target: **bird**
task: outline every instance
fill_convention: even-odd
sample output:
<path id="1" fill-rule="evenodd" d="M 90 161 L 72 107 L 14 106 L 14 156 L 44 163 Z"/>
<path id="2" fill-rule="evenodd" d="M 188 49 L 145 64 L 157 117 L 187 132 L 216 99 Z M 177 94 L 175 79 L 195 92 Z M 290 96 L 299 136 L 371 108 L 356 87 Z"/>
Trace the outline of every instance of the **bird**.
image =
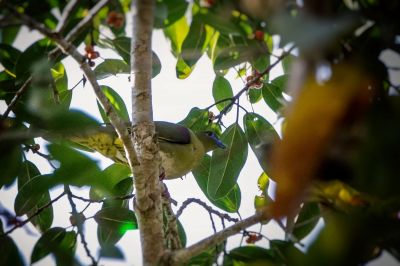
<path id="1" fill-rule="evenodd" d="M 218 148 L 225 149 L 226 147 L 213 131 L 203 131 L 195 132 L 185 126 L 165 121 L 155 121 L 155 129 L 160 149 L 161 163 L 162 179 L 171 179 L 180 178 L 184 176 L 197 166 L 199 165 L 204 155 L 208 152 Z M 96 151 L 117 163 L 128 164 L 122 142 L 111 125 L 107 124 L 84 134 L 70 136 L 67 138 L 75 144 L 78 144 L 78 148 L 91 151 Z"/>

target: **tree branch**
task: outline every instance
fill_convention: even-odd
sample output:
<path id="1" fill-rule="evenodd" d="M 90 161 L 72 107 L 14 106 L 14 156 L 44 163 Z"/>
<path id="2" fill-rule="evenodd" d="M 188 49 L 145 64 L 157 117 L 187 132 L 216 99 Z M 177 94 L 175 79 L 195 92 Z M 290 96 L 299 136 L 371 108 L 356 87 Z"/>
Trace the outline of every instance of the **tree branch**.
<path id="1" fill-rule="evenodd" d="M 71 56 L 75 61 L 79 63 L 81 68 L 92 86 L 98 100 L 103 108 L 109 115 L 110 122 L 114 127 L 119 137 L 122 141 L 124 145 L 127 158 L 131 166 L 138 164 L 135 151 L 130 136 L 123 120 L 118 115 L 114 108 L 102 91 L 96 79 L 94 72 L 90 67 L 86 61 L 86 57 L 85 57 L 77 51 L 76 47 L 56 33 L 51 31 L 41 24 L 27 15 L 19 13 L 12 5 L 5 3 L 6 7 L 27 26 L 38 31 L 48 38 L 56 42 L 63 52 Z M 100 2 L 106 2 L 105 0 Z"/>
<path id="2" fill-rule="evenodd" d="M 6 119 L 19 99 L 25 91 L 30 85 L 32 81 L 32 76 L 30 76 L 16 93 L 14 97 L 11 101 L 6 110 L 3 114 L 2 117 L 4 119 Z"/>
<path id="3" fill-rule="evenodd" d="M 71 14 L 76 8 L 78 5 L 79 1 L 77 0 L 70 0 L 64 8 L 59 21 L 56 27 L 56 31 L 60 33 L 62 33 L 65 28 L 67 24 L 67 20 Z"/>
<path id="4" fill-rule="evenodd" d="M 164 251 L 165 238 L 163 230 L 162 211 L 162 202 L 161 198 L 162 186 L 159 180 L 160 156 L 158 153 L 159 149 L 155 132 L 155 128 L 153 120 L 151 83 L 152 69 L 152 55 L 151 42 L 155 4 L 155 0 L 132 0 L 131 10 L 133 14 L 133 25 L 131 47 L 131 73 L 130 77 L 132 89 L 132 136 L 136 149 L 140 166 L 133 167 L 133 174 L 135 177 L 135 185 L 136 191 L 135 206 L 140 232 L 142 251 L 143 265 L 157 265 L 161 256 Z"/>
<path id="5" fill-rule="evenodd" d="M 92 263 L 91 265 L 94 266 L 98 265 L 97 261 L 91 253 L 88 247 L 88 243 L 86 241 L 83 226 L 83 221 L 77 221 L 76 225 L 77 229 L 77 231 L 81 239 L 81 242 L 84 248 L 87 255 L 90 259 Z M 72 212 L 73 217 L 77 217 L 79 214 L 76 208 L 76 206 L 73 200 L 72 193 L 68 185 L 64 185 L 64 191 L 67 195 L 72 210 L 71 214 Z"/>
<path id="6" fill-rule="evenodd" d="M 236 234 L 242 230 L 260 222 L 264 220 L 268 220 L 265 213 L 260 212 L 253 215 L 243 220 L 238 222 L 231 226 L 224 229 L 219 232 L 196 243 L 186 248 L 177 251 L 173 251 L 165 253 L 163 257 L 163 261 L 167 265 L 181 265 L 186 262 L 191 258 L 195 256 L 208 249 L 209 247 L 217 245 L 221 243 L 231 236 Z"/>

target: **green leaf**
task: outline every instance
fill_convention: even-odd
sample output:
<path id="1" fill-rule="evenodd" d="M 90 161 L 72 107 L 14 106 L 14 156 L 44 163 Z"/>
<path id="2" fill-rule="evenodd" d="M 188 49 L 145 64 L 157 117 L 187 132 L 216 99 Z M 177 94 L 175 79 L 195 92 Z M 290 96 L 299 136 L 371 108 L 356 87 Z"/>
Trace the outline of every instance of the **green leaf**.
<path id="1" fill-rule="evenodd" d="M 104 61 L 97 66 L 94 70 L 96 77 L 97 81 L 108 77 L 114 75 L 114 76 L 118 74 L 129 74 L 130 72 L 130 67 L 125 61 L 117 59 L 105 59 Z"/>
<path id="2" fill-rule="evenodd" d="M 177 220 L 177 228 L 179 237 L 182 247 L 185 247 L 187 242 L 187 237 L 183 226 L 179 220 Z"/>
<path id="3" fill-rule="evenodd" d="M 254 113 L 247 113 L 243 118 L 243 122 L 248 143 L 256 156 L 264 172 L 268 174 L 270 171 L 270 160 L 271 150 L 273 142 L 278 141 L 279 137 L 274 129 L 271 124 L 258 114 Z"/>
<path id="4" fill-rule="evenodd" d="M 4 27 L 0 32 L 0 43 L 8 44 L 11 45 L 14 41 L 20 30 L 21 26 L 17 26 Z"/>
<path id="5" fill-rule="evenodd" d="M 17 176 L 22 163 L 22 151 L 20 145 L 16 145 L 10 142 L 6 143 L 5 141 L 0 141 L 0 170 L 1 168 L 0 175 L 0 189 L 4 185 L 8 186 L 12 184 Z"/>
<path id="6" fill-rule="evenodd" d="M 30 222 L 42 232 L 43 232 L 50 228 L 53 221 L 53 207 L 51 206 L 47 207 L 40 213 L 34 217 L 33 214 L 37 212 L 37 210 L 51 201 L 50 195 L 48 191 L 43 191 L 45 192 L 40 193 L 41 197 L 38 202 L 31 210 L 27 212 L 27 215 L 33 217 L 30 221 Z M 18 176 L 18 190 L 22 190 L 20 189 L 33 178 L 42 175 L 38 169 L 32 162 L 28 161 L 24 161 L 21 168 L 20 172 Z"/>
<path id="7" fill-rule="evenodd" d="M 64 266 L 76 265 L 80 265 L 75 259 L 74 257 L 77 245 L 77 236 L 75 232 L 73 231 L 69 231 L 71 232 L 66 232 L 66 233 L 63 239 L 59 245 L 55 246 L 56 250 L 52 252 L 55 257 L 56 261 L 56 265 Z"/>
<path id="8" fill-rule="evenodd" d="M 58 257 L 67 258 L 72 256 L 75 250 L 76 244 L 76 236 L 75 232 L 68 232 L 63 228 L 59 227 L 55 227 L 48 230 L 44 233 L 42 235 L 36 243 L 33 249 L 31 256 L 31 263 L 35 263 L 48 255 L 52 253 Z"/>
<path id="9" fill-rule="evenodd" d="M 17 77 L 18 82 L 21 86 L 36 68 L 32 67 L 38 62 L 44 59 L 43 55 L 47 54 L 56 47 L 47 39 L 43 39 L 36 42 L 31 45 L 24 51 L 20 55 L 16 60 L 15 72 Z"/>
<path id="10" fill-rule="evenodd" d="M 133 230 L 137 229 L 137 221 L 134 212 L 126 208 L 120 207 L 107 207 L 103 208 L 94 215 L 95 220 L 100 226 L 109 228 L 114 230 L 118 230 L 121 232 L 125 232 L 128 230 Z"/>
<path id="11" fill-rule="evenodd" d="M 188 33 L 182 44 L 181 56 L 183 60 L 187 65 L 188 67 L 192 68 L 203 54 L 205 49 L 207 45 L 206 41 L 207 39 L 207 32 L 205 26 L 203 22 L 199 20 L 197 16 L 193 16 L 191 24 Z"/>
<path id="12" fill-rule="evenodd" d="M 309 202 L 304 204 L 301 210 L 294 226 L 293 232 L 292 233 L 298 240 L 302 240 L 305 237 L 314 229 L 321 217 L 321 212 L 318 203 L 314 202 Z"/>
<path id="13" fill-rule="evenodd" d="M 258 265 L 264 265 L 260 263 L 269 263 L 265 265 L 269 265 L 272 263 L 276 262 L 276 260 L 272 251 L 267 249 L 262 248 L 257 246 L 243 246 L 234 249 L 229 252 L 228 256 L 235 261 L 242 262 L 257 262 L 261 264 L 255 264 Z"/>
<path id="14" fill-rule="evenodd" d="M 60 145 L 56 144 L 50 144 L 47 148 L 54 159 L 60 163 L 60 167 L 54 171 L 54 178 L 53 182 L 56 184 L 68 184 L 78 186 L 96 186 L 106 191 L 110 189 L 101 181 L 104 180 L 103 173 L 99 168 L 96 161 L 86 156 L 78 151 L 65 146 Z"/>
<path id="15" fill-rule="evenodd" d="M 114 90 L 108 86 L 102 85 L 101 88 L 103 92 L 115 110 L 122 119 L 127 122 L 130 121 L 129 115 L 124 101 L 120 95 Z M 108 118 L 106 113 L 99 103 L 100 102 L 97 102 L 98 108 L 104 122 L 104 123 L 108 123 L 110 122 Z"/>
<path id="16" fill-rule="evenodd" d="M 269 184 L 269 178 L 268 176 L 264 171 L 259 177 L 257 181 L 258 188 L 262 191 L 263 194 L 268 194 L 267 192 Z"/>
<path id="17" fill-rule="evenodd" d="M 11 46 L 4 43 L 0 43 L 0 64 L 10 73 L 15 74 L 15 69 L 17 60 L 21 53 L 19 50 Z"/>
<path id="18" fill-rule="evenodd" d="M 156 8 L 154 22 L 154 27 L 157 28 L 163 28 L 174 24 L 180 19 L 184 16 L 188 6 L 188 2 L 184 0 L 178 0 L 170 1 L 166 0 L 156 1 Z"/>
<path id="19" fill-rule="evenodd" d="M 127 179 L 127 178 L 130 174 L 130 169 L 127 165 L 119 164 L 115 163 L 103 170 L 103 175 L 101 176 L 105 179 L 101 181 L 106 185 L 106 187 L 112 188 L 116 186 L 117 184 L 123 180 Z M 102 189 L 95 187 L 91 187 L 90 194 L 90 199 L 95 200 L 103 199 L 105 197 L 109 195 L 110 195 L 110 191 L 103 191 Z M 122 195 L 115 195 L 115 194 L 111 192 L 111 195 L 116 196 L 121 196 L 126 195 L 126 191 L 125 193 L 124 191 Z M 132 179 L 130 178 L 128 179 L 128 180 Z"/>
<path id="20" fill-rule="evenodd" d="M 264 207 L 268 206 L 272 202 L 271 198 L 267 195 L 263 195 L 259 196 L 257 194 L 254 198 L 254 208 L 258 211 L 262 210 Z"/>
<path id="21" fill-rule="evenodd" d="M 25 265 L 24 261 L 19 251 L 17 246 L 12 238 L 8 236 L 3 236 L 0 242 L 0 251 L 2 255 L 0 257 L 0 265 L 4 265 L 21 266 Z"/>
<path id="22" fill-rule="evenodd" d="M 197 108 L 199 107 L 195 107 L 190 110 L 190 111 L 188 115 L 181 121 L 178 124 L 185 126 L 190 129 L 194 131 L 203 131 L 208 127 L 209 123 L 209 114 L 208 110 Z"/>
<path id="23" fill-rule="evenodd" d="M 200 13 L 198 15 L 199 19 L 204 23 L 209 25 L 214 28 L 221 33 L 231 35 L 229 34 L 240 35 L 241 31 L 237 24 L 233 22 L 232 17 L 230 12 L 225 12 L 225 10 L 219 13 L 209 12 L 205 11 L 207 10 L 202 9 Z"/>
<path id="24" fill-rule="evenodd" d="M 54 80 L 60 104 L 64 106 L 66 108 L 64 109 L 69 109 L 70 104 L 72 99 L 72 90 L 68 90 L 68 79 L 67 74 L 64 66 L 61 62 L 56 64 L 51 68 L 51 73 Z"/>
<path id="25" fill-rule="evenodd" d="M 273 80 L 270 82 L 279 88 L 281 92 L 284 91 L 285 91 L 287 82 L 288 82 L 289 76 L 290 75 L 285 74 L 277 77 Z"/>
<path id="26" fill-rule="evenodd" d="M 294 60 L 296 59 L 296 56 L 295 56 L 291 54 L 290 54 L 286 56 L 285 56 L 283 60 L 282 61 L 282 65 L 283 71 L 284 73 L 288 73 Z"/>
<path id="27" fill-rule="evenodd" d="M 114 245 L 104 245 L 106 246 L 102 246 L 100 250 L 100 257 L 104 258 L 104 257 L 108 258 L 119 259 L 123 260 L 124 258 L 124 254 L 119 248 Z"/>
<path id="28" fill-rule="evenodd" d="M 239 187 L 236 183 L 231 191 L 224 197 L 218 199 L 214 199 L 209 196 L 207 192 L 207 185 L 210 169 L 211 161 L 211 157 L 206 154 L 203 158 L 200 164 L 196 168 L 192 170 L 193 175 L 195 178 L 197 183 L 204 194 L 212 204 L 223 210 L 228 212 L 233 213 L 237 212 L 240 206 L 241 200 L 241 192 Z"/>
<path id="29" fill-rule="evenodd" d="M 180 54 L 181 50 L 182 44 L 189 31 L 189 27 L 186 18 L 183 16 L 177 21 L 168 27 L 164 28 L 164 33 L 167 38 L 171 41 L 171 47 L 174 55 L 177 56 Z"/>
<path id="30" fill-rule="evenodd" d="M 212 91 L 215 103 L 216 102 L 217 102 L 224 99 L 231 98 L 233 97 L 233 93 L 232 88 L 228 80 L 221 76 L 216 75 L 215 79 L 214 79 Z M 231 101 L 225 101 L 218 104 L 217 103 L 217 107 L 219 111 L 223 110 L 230 102 Z"/>
<path id="31" fill-rule="evenodd" d="M 251 62 L 265 55 L 265 49 L 258 43 L 254 41 L 248 40 L 245 42 L 237 41 L 237 43 L 230 38 L 221 34 L 217 43 L 217 49 L 215 54 L 214 65 L 214 70 L 219 71 L 228 69 L 242 63 L 247 62 Z"/>
<path id="32" fill-rule="evenodd" d="M 264 83 L 263 87 L 262 88 L 262 95 L 265 102 L 274 112 L 277 112 L 283 105 L 284 100 L 283 97 L 282 90 L 277 86 L 271 83 Z"/>
<path id="33" fill-rule="evenodd" d="M 178 79 L 184 79 L 188 77 L 191 73 L 193 69 L 187 65 L 180 55 L 179 55 L 176 66 L 176 75 Z"/>
<path id="34" fill-rule="evenodd" d="M 42 193 L 48 192 L 48 188 L 49 189 L 56 184 L 54 184 L 54 179 L 52 175 L 40 175 L 31 179 L 22 186 L 19 190 L 14 203 L 14 207 L 15 213 L 19 216 L 26 214 L 34 210 L 37 206 L 43 202 L 43 197 Z"/>
<path id="35" fill-rule="evenodd" d="M 207 194 L 214 199 L 218 199 L 227 195 L 235 185 L 240 172 L 244 165 L 247 158 L 247 142 L 244 133 L 238 124 L 233 124 L 222 134 L 221 139 L 222 142 L 227 145 L 227 149 L 219 149 L 214 151 L 211 161 L 210 172 L 207 185 Z"/>
<path id="36" fill-rule="evenodd" d="M 250 103 L 254 104 L 255 103 L 259 102 L 262 98 L 262 90 L 260 89 L 251 89 L 253 88 L 249 89 L 248 94 Z"/>
<path id="37" fill-rule="evenodd" d="M 131 38 L 125 37 L 119 37 L 115 39 L 112 42 L 117 52 L 124 60 L 129 66 L 130 64 L 130 54 Z M 152 78 L 153 78 L 159 74 L 161 70 L 161 62 L 156 53 L 154 51 L 152 54 Z"/>

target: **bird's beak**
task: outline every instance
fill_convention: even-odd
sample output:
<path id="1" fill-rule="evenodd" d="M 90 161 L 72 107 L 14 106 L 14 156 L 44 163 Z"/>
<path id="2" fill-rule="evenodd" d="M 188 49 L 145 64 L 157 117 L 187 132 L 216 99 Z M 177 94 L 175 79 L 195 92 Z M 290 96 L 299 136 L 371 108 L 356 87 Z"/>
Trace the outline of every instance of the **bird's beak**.
<path id="1" fill-rule="evenodd" d="M 224 149 L 226 149 L 226 145 L 224 143 L 223 144 L 221 140 L 217 139 L 215 140 L 218 147 Z"/>

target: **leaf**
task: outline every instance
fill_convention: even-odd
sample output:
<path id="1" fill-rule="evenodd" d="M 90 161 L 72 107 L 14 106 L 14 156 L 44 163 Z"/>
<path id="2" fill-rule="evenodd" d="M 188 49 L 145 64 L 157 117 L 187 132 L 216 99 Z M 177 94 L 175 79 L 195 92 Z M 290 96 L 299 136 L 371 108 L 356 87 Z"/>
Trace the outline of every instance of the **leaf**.
<path id="1" fill-rule="evenodd" d="M 43 191 L 45 192 L 40 193 L 41 197 L 36 205 L 29 211 L 27 213 L 28 216 L 34 218 L 29 221 L 42 232 L 43 232 L 50 228 L 53 221 L 53 206 L 46 207 L 42 212 L 35 216 L 33 215 L 37 210 L 51 201 L 50 195 L 48 191 Z M 42 175 L 38 169 L 32 162 L 28 161 L 24 161 L 21 168 L 20 172 L 18 176 L 18 191 L 27 183 L 33 178 Z"/>
<path id="2" fill-rule="evenodd" d="M 246 113 L 243 118 L 243 122 L 248 143 L 256 156 L 259 163 L 265 173 L 270 174 L 271 164 L 271 158 L 272 145 L 275 141 L 279 141 L 279 138 L 275 130 L 269 122 L 259 115 L 255 113 Z"/>
<path id="3" fill-rule="evenodd" d="M 215 55 L 214 66 L 214 70 L 217 71 L 225 70 L 245 62 L 251 62 L 259 57 L 264 55 L 265 51 L 257 43 L 250 41 L 248 43 L 240 44 L 230 43 L 226 44 L 223 36 L 220 37 L 217 43 L 218 48 Z"/>
<path id="4" fill-rule="evenodd" d="M 56 144 L 51 144 L 47 146 L 47 148 L 54 159 L 60 163 L 60 167 L 54 171 L 54 178 L 52 182 L 55 184 L 68 184 L 78 186 L 96 186 L 107 191 L 110 189 L 101 181 L 104 180 L 103 173 L 99 168 L 96 162 L 92 159 L 76 150 L 72 149 L 68 147 Z"/>
<path id="5" fill-rule="evenodd" d="M 216 75 L 215 79 L 214 79 L 212 91 L 215 103 L 216 102 L 221 101 L 221 100 L 231 98 L 233 97 L 233 93 L 232 88 L 228 80 L 221 76 Z M 225 101 L 218 104 L 217 105 L 218 110 L 220 111 L 224 109 L 230 102 L 231 101 Z"/>
<path id="6" fill-rule="evenodd" d="M 190 111 L 188 115 L 181 121 L 178 124 L 182 125 L 194 131 L 203 131 L 208 127 L 209 123 L 209 114 L 208 110 L 202 109 L 197 108 L 199 107 L 195 107 L 190 110 Z"/>
<path id="7" fill-rule="evenodd" d="M 176 75 L 178 79 L 184 79 L 188 77 L 191 73 L 193 69 L 187 65 L 184 61 L 181 56 L 179 56 L 177 61 L 176 68 Z"/>
<path id="8" fill-rule="evenodd" d="M 1 169 L 0 174 L 0 189 L 4 185 L 8 186 L 11 185 L 17 176 L 22 163 L 22 153 L 20 145 L 16 145 L 10 142 L 6 143 L 4 141 L 0 141 L 0 169 Z"/>
<path id="9" fill-rule="evenodd" d="M 205 26 L 202 21 L 199 20 L 197 16 L 193 16 L 191 24 L 188 33 L 182 44 L 181 57 L 188 67 L 192 68 L 196 63 L 202 55 L 207 45 L 205 42 L 207 38 L 207 32 Z"/>
<path id="10" fill-rule="evenodd" d="M 233 249 L 229 252 L 228 256 L 235 261 L 244 262 L 254 262 L 256 261 L 262 265 L 261 263 L 266 263 L 266 265 L 270 265 L 272 263 L 277 262 L 273 253 L 271 250 L 266 249 L 256 246 L 244 246 Z"/>
<path id="11" fill-rule="evenodd" d="M 0 265 L 6 265 L 21 266 L 25 265 L 24 261 L 19 251 L 17 246 L 12 238 L 8 236 L 3 236 L 0 242 L 0 251 L 2 255 L 0 257 Z"/>
<path id="12" fill-rule="evenodd" d="M 26 214 L 30 212 L 39 205 L 43 201 L 43 197 L 42 193 L 48 192 L 48 189 L 55 185 L 52 175 L 40 175 L 33 178 L 24 184 L 19 190 L 14 203 L 14 208 L 16 215 L 20 216 Z"/>
<path id="13" fill-rule="evenodd" d="M 314 202 L 308 202 L 310 203 L 305 203 L 301 209 L 298 217 L 294 226 L 294 228 L 292 234 L 299 240 L 301 240 L 309 234 L 315 227 L 320 219 L 321 215 L 320 209 L 318 203 Z"/>
<path id="14" fill-rule="evenodd" d="M 118 37 L 112 41 L 113 44 L 117 52 L 124 60 L 129 66 L 130 64 L 130 56 L 131 38 L 125 37 L 126 36 L 122 37 Z M 161 70 L 161 62 L 156 53 L 154 51 L 152 54 L 152 78 L 153 78 L 159 74 Z"/>
<path id="15" fill-rule="evenodd" d="M 156 9 L 155 13 L 154 24 L 155 28 L 161 28 L 168 27 L 168 26 L 176 24 L 176 22 L 184 16 L 188 6 L 188 2 L 184 0 L 177 0 L 173 1 L 164 0 L 160 1 L 156 1 Z"/>
<path id="16" fill-rule="evenodd" d="M 237 212 L 240 206 L 241 200 L 241 194 L 239 186 L 236 184 L 230 192 L 225 196 L 216 200 L 210 197 L 207 192 L 207 183 L 209 175 L 211 162 L 211 157 L 206 154 L 203 158 L 200 164 L 196 168 L 192 170 L 193 176 L 195 177 L 196 181 L 200 188 L 206 196 L 211 203 L 221 209 L 228 212 L 233 213 Z"/>
<path id="17" fill-rule="evenodd" d="M 101 226 L 120 231 L 121 232 L 125 232 L 128 230 L 133 230 L 138 228 L 136 218 L 134 212 L 126 208 L 120 207 L 106 207 L 97 212 L 94 216 L 95 221 Z"/>
<path id="18" fill-rule="evenodd" d="M 117 184 L 123 180 L 127 179 L 131 172 L 128 166 L 122 164 L 114 163 L 103 170 L 103 175 L 101 176 L 105 179 L 101 181 L 104 182 L 105 186 L 111 188 L 109 187 L 114 188 Z M 90 194 L 90 199 L 95 200 L 97 200 L 102 199 L 108 195 L 110 195 L 110 191 L 103 191 L 102 189 L 95 187 L 91 187 Z M 126 191 L 125 193 L 124 191 L 122 195 L 115 195 L 115 194 L 111 192 L 111 195 L 116 196 L 121 196 L 126 195 Z M 131 179 L 130 177 L 128 180 Z"/>
<path id="19" fill-rule="evenodd" d="M 186 18 L 183 16 L 177 21 L 171 25 L 163 29 L 163 31 L 165 35 L 171 42 L 171 47 L 174 55 L 177 56 L 180 54 L 181 50 L 182 44 L 189 31 L 189 27 Z"/>
<path id="20" fill-rule="evenodd" d="M 210 172 L 207 185 L 207 194 L 214 199 L 218 199 L 227 195 L 235 185 L 241 170 L 247 158 L 247 142 L 244 133 L 238 124 L 233 124 L 222 134 L 221 141 L 227 145 L 227 149 L 219 149 L 214 151 L 211 161 Z"/>
<path id="21" fill-rule="evenodd" d="M 240 35 L 241 31 L 237 24 L 232 21 L 232 17 L 230 12 L 225 12 L 223 11 L 218 13 L 210 12 L 205 12 L 201 11 L 198 15 L 199 19 L 204 23 L 209 25 L 214 28 L 218 31 L 223 34 L 231 34 Z"/>
<path id="22" fill-rule="evenodd" d="M 106 257 L 108 258 L 119 259 L 123 260 L 124 258 L 124 253 L 119 248 L 114 245 L 107 245 L 101 247 L 99 256 L 103 258 Z"/>
<path id="23" fill-rule="evenodd" d="M 265 102 L 274 112 L 277 112 L 283 106 L 284 98 L 283 100 L 283 95 L 281 89 L 277 86 L 271 83 L 264 83 L 262 89 L 262 95 Z"/>
<path id="24" fill-rule="evenodd" d="M 254 89 L 251 88 L 248 90 L 248 94 L 250 103 L 254 104 L 255 103 L 259 102 L 262 98 L 262 90 L 260 89 Z"/>
<path id="25" fill-rule="evenodd" d="M 290 75 L 285 74 L 277 77 L 273 80 L 270 82 L 279 88 L 281 92 L 284 91 L 285 91 L 287 82 L 288 82 L 289 76 Z"/>
<path id="26" fill-rule="evenodd" d="M 94 70 L 96 77 L 97 81 L 108 77 L 114 75 L 114 76 L 118 74 L 129 74 L 130 72 L 130 67 L 125 61 L 117 59 L 105 59 L 104 61 L 97 66 Z"/>
<path id="27" fill-rule="evenodd" d="M 31 263 L 34 263 L 42 259 L 51 253 L 53 253 L 56 257 L 60 258 L 72 260 L 75 251 L 76 245 L 76 233 L 72 231 L 68 232 L 63 228 L 59 227 L 55 227 L 48 230 L 44 233 L 42 235 L 36 243 L 33 249 L 31 256 Z"/>
<path id="28" fill-rule="evenodd" d="M 186 233 L 183 226 L 179 220 L 178 218 L 177 223 L 177 228 L 179 237 L 182 247 L 185 247 L 187 242 L 187 238 Z"/>
<path id="29" fill-rule="evenodd" d="M 124 101 L 120 95 L 114 90 L 108 86 L 102 85 L 101 88 L 103 92 L 121 119 L 122 119 L 127 122 L 130 121 L 129 115 Z M 106 113 L 97 100 L 97 102 L 98 108 L 104 122 L 105 123 L 110 123 L 110 122 Z"/>
<path id="30" fill-rule="evenodd" d="M 6 71 L 15 75 L 15 69 L 17 60 L 21 53 L 19 50 L 11 46 L 4 43 L 0 43 L 0 63 L 6 70 Z"/>
<path id="31" fill-rule="evenodd" d="M 43 39 L 38 41 L 37 41 L 31 45 L 24 51 L 20 55 L 16 60 L 15 73 L 19 84 L 22 85 L 33 71 L 35 70 L 33 67 L 36 63 L 43 60 L 43 55 L 48 54 L 51 50 L 55 48 L 55 45 L 51 43 L 48 39 Z"/>

